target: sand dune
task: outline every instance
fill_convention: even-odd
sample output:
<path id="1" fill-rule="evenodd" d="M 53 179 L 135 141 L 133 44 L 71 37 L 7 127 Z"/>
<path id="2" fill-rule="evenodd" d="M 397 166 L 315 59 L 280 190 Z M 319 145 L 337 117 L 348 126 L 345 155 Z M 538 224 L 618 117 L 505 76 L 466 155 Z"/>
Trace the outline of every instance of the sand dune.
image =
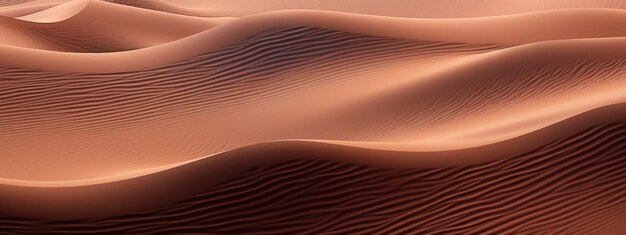
<path id="1" fill-rule="evenodd" d="M 18 18 L 20 19 L 33 22 L 44 23 L 51 23 L 63 21 L 73 17 L 78 14 L 82 11 L 89 5 L 90 1 L 71 1 L 62 3 L 49 8 L 31 14 L 25 15 Z"/>
<path id="2" fill-rule="evenodd" d="M 481 0 L 467 1 L 445 0 L 436 1 L 420 0 L 397 0 L 393 2 L 382 0 L 369 0 L 365 2 L 357 0 L 346 0 L 339 2 L 331 0 L 293 0 L 289 1 L 275 0 L 268 0 L 261 2 L 250 0 L 212 0 L 208 1 L 200 0 L 104 0 L 111 2 L 142 8 L 184 15 L 201 16 L 241 16 L 270 11 L 292 9 L 305 9 L 342 12 L 399 17 L 424 18 L 450 18 L 506 15 L 551 10 L 582 8 L 601 8 L 626 9 L 626 3 L 619 0 L 572 0 L 568 1 L 546 0 L 513 0 L 505 2 L 494 0 Z M 0 4 L 0 16 L 2 11 L 2 6 L 29 6 L 38 5 L 43 8 L 43 3 L 47 3 L 48 6 L 73 0 L 3 0 Z"/>
<path id="3" fill-rule="evenodd" d="M 0 6 L 7 6 L 18 5 L 30 2 L 31 0 L 5 0 L 1 2 L 0 1 Z"/>
<path id="4" fill-rule="evenodd" d="M 12 60 L 0 61 L 0 65 L 14 67 L 73 72 L 82 72 L 99 73 L 137 70 L 160 66 L 194 57 L 244 40 L 265 31 L 278 27 L 305 26 L 322 28 L 381 37 L 427 41 L 459 43 L 516 45 L 547 40 L 582 38 L 617 37 L 625 35 L 626 25 L 612 23 L 626 20 L 626 13 L 620 10 L 598 9 L 586 9 L 584 10 L 569 10 L 533 13 L 509 16 L 446 20 L 395 18 L 360 15 L 332 12 L 301 10 L 280 11 L 251 15 L 177 41 L 139 50 L 116 53 L 81 54 L 69 53 L 59 53 L 4 46 L 0 45 L 0 52 L 12 56 Z M 75 63 L 80 63 L 84 66 L 77 68 Z M 36 61 L 46 61 L 50 63 L 40 63 Z M 104 63 L 110 66 L 98 66 Z M 466 28 L 473 28 L 468 32 Z"/>
<path id="5" fill-rule="evenodd" d="M 210 5 L 206 8 L 201 8 L 187 7 L 176 4 L 169 1 L 163 0 L 148 0 L 150 1 L 142 0 L 107 0 L 107 1 L 115 3 L 127 5 L 135 7 L 165 12 L 184 15 L 197 16 L 209 17 L 224 16 L 232 16 L 227 13 L 212 9 L 213 5 Z"/>
<path id="6" fill-rule="evenodd" d="M 3 178 L 64 180 L 98 177 L 184 161 L 255 143 L 285 139 L 313 139 L 396 143 L 411 149 L 432 150 L 468 147 L 487 144 L 520 135 L 590 109 L 624 101 L 624 39 L 618 38 L 544 42 L 495 51 L 499 46 L 470 44 L 412 41 L 366 36 L 333 31 L 300 27 L 273 30 L 244 42 L 207 54 L 163 67 L 124 73 L 96 74 L 61 73 L 21 69 L 6 69 L 3 87 L 2 108 L 10 111 L 0 115 L 0 123 L 4 129 L 2 154 L 14 164 L 3 169 Z M 419 76 L 413 72 L 427 67 L 432 71 Z M 461 144 L 450 140 L 469 134 Z M 44 143 L 35 149 L 27 147 L 33 143 Z M 395 84 L 388 81 L 390 74 L 395 74 Z M 282 109 L 295 111 L 277 115 Z"/>
<path id="7" fill-rule="evenodd" d="M 507 1 L 489 0 L 460 1 L 456 0 L 441 0 L 437 1 L 421 0 L 396 0 L 392 2 L 384 0 L 370 0 L 366 1 L 354 0 L 344 0 L 339 2 L 332 0 L 292 0 L 288 1 L 278 0 L 268 0 L 261 2 L 253 0 L 169 0 L 169 2 L 187 8 L 217 12 L 227 15 L 237 16 L 276 10 L 293 9 L 308 9 L 347 12 L 363 14 L 404 17 L 448 18 L 505 15 L 539 11 L 578 8 L 603 8 L 626 9 L 626 2 L 618 0 L 571 0 L 567 1 L 551 0 L 511 0 Z M 148 0 L 133 0 L 127 2 L 151 2 Z"/>
<path id="8" fill-rule="evenodd" d="M 61 4 L 48 9 L 14 19 L 10 18 L 0 18 L 0 31 L 4 36 L 0 39 L 0 43 L 11 46 L 36 49 L 73 52 L 106 52 L 130 50 L 158 45 L 189 36 L 221 24 L 229 20 L 228 18 L 198 18 L 162 13 L 98 1 L 78 0 Z M 47 50 L 40 53 L 48 53 Z"/>
<path id="9" fill-rule="evenodd" d="M 15 18 L 35 13 L 58 5 L 67 1 L 63 0 L 33 0 L 35 1 L 30 1 L 26 3 L 16 5 L 12 5 L 0 7 L 0 16 Z"/>
<path id="10" fill-rule="evenodd" d="M 240 233 L 291 234 L 295 233 L 418 234 L 442 233 L 463 234 L 541 233 L 558 234 L 619 234 L 626 211 L 623 167 L 626 124 L 626 28 L 626 11 L 619 1 L 525 2 L 497 3 L 477 0 L 471 8 L 460 8 L 467 3 L 437 2 L 362 2 L 298 1 L 284 2 L 125 0 L 39 0 L 31 1 L 0 1 L 0 184 L 0 233 Z"/>
<path id="11" fill-rule="evenodd" d="M 499 232 L 514 228 L 520 231 L 574 231 L 603 229 L 592 214 L 623 203 L 623 174 L 624 104 L 594 110 L 513 140 L 475 149 L 433 153 L 389 152 L 301 142 L 287 142 L 256 146 L 226 153 L 161 172 L 129 180 L 86 186 L 45 188 L 2 185 L 2 211 L 10 211 L 12 215 L 40 218 L 60 218 L 56 211 L 63 208 L 63 217 L 74 220 L 50 223 L 45 220 L 28 220 L 5 217 L 3 228 L 15 228 L 21 231 L 80 232 L 153 231 L 198 231 L 247 233 L 262 228 L 271 233 L 290 233 L 303 230 L 325 232 L 383 233 L 409 231 Z M 97 220 L 76 219 L 97 215 L 109 215 L 143 207 L 162 209 Z M 456 158 L 472 155 L 476 158 L 487 155 L 501 158 L 477 164 L 472 159 Z M 188 198 L 185 194 L 198 195 L 189 200 L 169 206 L 158 206 L 177 197 Z M 187 220 L 202 221 L 196 225 L 181 227 L 173 226 Z M 510 150 L 509 146 L 526 146 L 529 150 Z M 618 218 L 600 217 L 603 222 L 617 222 Z M 592 225 L 580 227 L 572 221 L 584 221 Z M 238 172 L 256 166 L 242 176 Z M 517 213 L 525 213 L 527 217 L 511 217 Z M 458 226 L 470 222 L 481 226 Z M 569 216 L 566 212 L 578 212 L 576 216 Z M 152 197 L 148 195 L 168 195 L 168 197 Z M 364 220 L 352 220 L 359 214 Z M 491 217 L 510 223 L 500 223 Z M 542 225 L 538 220 L 551 222 Z M 517 151 L 523 154 L 509 156 Z M 502 208 L 503 203 L 510 206 L 506 209 Z M 457 221 L 446 218 L 464 218 Z M 364 221 L 373 226 L 363 226 Z M 391 226 L 384 221 L 393 221 Z M 607 119 L 609 113 L 615 115 Z"/>

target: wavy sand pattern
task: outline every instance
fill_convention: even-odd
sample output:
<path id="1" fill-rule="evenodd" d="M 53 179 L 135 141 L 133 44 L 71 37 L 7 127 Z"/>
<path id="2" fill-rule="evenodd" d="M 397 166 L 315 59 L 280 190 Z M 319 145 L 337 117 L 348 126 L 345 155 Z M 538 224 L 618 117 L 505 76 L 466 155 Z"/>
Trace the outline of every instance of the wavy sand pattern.
<path id="1" fill-rule="evenodd" d="M 115 0 L 36 0 L 30 1 L 0 0 L 0 234 L 79 234 L 102 233 L 125 234 L 198 233 L 213 234 L 623 234 L 626 230 L 626 33 L 626 5 L 621 1 L 513 1 L 504 5 L 498 1 L 377 1 L 277 1 Z"/>

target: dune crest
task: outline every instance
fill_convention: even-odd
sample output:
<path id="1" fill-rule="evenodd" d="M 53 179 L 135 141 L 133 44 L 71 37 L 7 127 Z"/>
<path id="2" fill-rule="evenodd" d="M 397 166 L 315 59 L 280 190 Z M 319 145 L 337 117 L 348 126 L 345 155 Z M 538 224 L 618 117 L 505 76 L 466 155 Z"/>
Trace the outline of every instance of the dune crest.
<path id="1" fill-rule="evenodd" d="M 193 16 L 212 17 L 223 17 L 232 16 L 218 10 L 213 10 L 210 6 L 206 8 L 200 8 L 202 9 L 185 7 L 169 1 L 163 0 L 107 0 L 107 1 L 115 3 L 127 5 L 135 7 L 165 12 L 177 14 Z"/>
<path id="2" fill-rule="evenodd" d="M 618 0 L 571 0 L 567 1 L 551 0 L 510 0 L 505 2 L 496 0 L 483 0 L 469 1 L 447 0 L 432 1 L 428 0 L 396 0 L 391 3 L 385 0 L 370 0 L 365 2 L 358 0 L 346 0 L 339 2 L 332 0 L 293 0 L 289 1 L 277 0 L 268 0 L 261 2 L 253 0 L 214 0 L 210 1 L 196 0 L 171 0 L 170 2 L 182 7 L 202 10 L 208 9 L 230 15 L 245 15 L 276 10 L 293 9 L 307 9 L 344 12 L 373 15 L 419 18 L 451 18 L 474 17 L 516 14 L 549 10 L 580 8 L 601 8 L 626 9 L 626 2 Z M 152 2 L 148 0 L 128 0 L 125 2 Z M 121 2 L 124 0 L 116 0 Z"/>
<path id="3" fill-rule="evenodd" d="M 19 52 L 21 50 L 39 49 L 38 54 L 55 57 L 51 51 L 76 52 L 88 53 L 124 51 L 156 46 L 183 38 L 206 30 L 231 20 L 230 18 L 203 18 L 184 16 L 152 11 L 99 1 L 89 0 L 76 0 L 64 3 L 48 9 L 14 19 L 10 18 L 0 18 L 1 31 L 5 36 L 0 41 L 4 47 L 9 46 L 22 56 L 27 55 Z M 41 58 L 28 56 L 30 62 L 40 64 Z"/>
<path id="4" fill-rule="evenodd" d="M 0 45 L 0 53 L 11 55 L 13 59 L 0 62 L 3 66 L 74 72 L 102 73 L 138 70 L 164 65 L 191 58 L 244 40 L 262 32 L 275 28 L 294 26 L 306 26 L 330 29 L 374 36 L 426 41 L 458 43 L 515 45 L 547 40 L 608 37 L 618 37 L 626 35 L 626 26 L 612 23 L 626 20 L 626 11 L 603 9 L 578 9 L 572 10 L 553 11 L 507 16 L 470 19 L 416 19 L 383 17 L 331 12 L 303 10 L 291 10 L 263 13 L 247 16 L 177 41 L 139 50 L 115 53 L 81 54 L 44 51 Z M 570 22 L 585 18 L 585 22 L 572 24 Z M 83 65 L 79 68 L 75 67 L 76 62 Z M 111 65 L 104 67 L 98 65 L 103 63 Z M 32 61 L 49 61 L 44 64 Z M 471 32 L 464 29 L 472 28 Z"/>
<path id="5" fill-rule="evenodd" d="M 54 231 L 78 222 L 77 231 L 87 232 L 104 231 L 139 231 L 150 228 L 173 229 L 183 231 L 222 231 L 228 229 L 243 232 L 254 227 L 234 225 L 235 218 L 247 220 L 263 215 L 276 220 L 266 220 L 254 226 L 267 226 L 274 233 L 303 229 L 297 226 L 288 226 L 276 231 L 270 228 L 293 215 L 322 212 L 312 209 L 305 209 L 310 202 L 299 202 L 303 207 L 296 211 L 289 210 L 290 201 L 297 197 L 307 200 L 324 200 L 334 206 L 360 202 L 367 204 L 382 200 L 388 195 L 416 202 L 392 204 L 398 206 L 390 209 L 399 213 L 385 214 L 388 219 L 396 221 L 399 225 L 391 227 L 380 223 L 376 230 L 415 229 L 411 221 L 427 214 L 444 218 L 448 215 L 480 216 L 473 198 L 493 192 L 511 193 L 510 202 L 515 204 L 528 203 L 526 194 L 534 195 L 534 207 L 513 207 L 509 210 L 536 214 L 547 213 L 556 218 L 550 225 L 562 223 L 567 226 L 559 229 L 566 231 L 603 228 L 592 226 L 575 227 L 568 217 L 560 217 L 557 208 L 582 211 L 578 216 L 589 219 L 593 209 L 619 205 L 624 201 L 611 195 L 623 192 L 623 155 L 624 123 L 618 119 L 604 120 L 608 113 L 623 114 L 625 107 L 621 104 L 586 113 L 509 143 L 502 143 L 475 150 L 475 156 L 495 155 L 501 158 L 485 162 L 433 168 L 442 157 L 449 156 L 447 164 L 457 165 L 460 159 L 445 153 L 420 162 L 421 153 L 383 152 L 309 143 L 290 143 L 259 146 L 227 153 L 223 156 L 205 159 L 151 175 L 132 179 L 90 186 L 44 188 L 0 185 L 3 192 L 0 207 L 3 211 L 10 211 L 16 218 L 3 218 L 6 227 L 13 226 L 28 230 L 19 224 L 27 223 L 34 225 L 30 229 Z M 531 231 L 547 231 L 532 220 L 517 219 L 515 224 L 487 223 L 478 227 L 466 227 L 462 231 L 497 232 L 515 228 Z M 128 214 L 137 210 L 145 212 L 130 214 L 131 221 L 146 221 L 150 218 L 160 218 L 165 221 L 203 218 L 204 224 L 185 228 L 142 223 L 127 223 Z M 362 181 L 369 182 L 358 187 L 372 194 L 370 200 L 362 201 L 352 193 L 350 185 Z M 538 145 L 522 151 L 519 155 L 507 156 L 510 146 L 526 145 L 528 139 L 535 140 Z M 65 222 L 50 224 L 44 219 L 61 218 L 54 211 L 63 208 Z M 419 220 L 439 231 L 451 228 L 428 220 Z M 383 161 L 381 156 L 403 158 L 408 161 L 419 160 L 408 166 L 406 161 Z M 447 204 L 453 208 L 430 211 L 423 208 L 429 206 L 442 206 Z M 275 209 L 257 209 L 268 197 L 276 203 L 265 205 Z M 482 191 L 472 188 L 471 184 L 484 184 L 492 190 Z M 495 207 L 500 201 L 489 198 L 484 202 L 488 208 Z M 320 228 L 306 228 L 324 231 L 344 231 L 334 226 Z M 238 213 L 228 204 L 238 202 L 244 212 Z M 355 226 L 346 231 L 368 231 L 369 227 Z M 345 210 L 353 215 L 363 213 L 359 207 Z M 197 208 L 198 214 L 184 212 L 187 206 Z M 442 187 L 445 191 L 425 189 L 426 185 Z M 145 200 L 148 194 L 169 196 Z M 466 156 L 474 150 L 463 150 L 456 156 Z M 237 167 L 251 167 L 242 176 Z M 493 213 L 507 217 L 512 215 L 494 209 Z M 595 184 L 580 177 L 602 179 Z M 408 181 L 416 183 L 415 187 L 399 186 Z M 349 216 L 337 224 L 350 225 Z M 515 187 L 507 182 L 528 181 Z M 197 196 L 179 203 L 172 203 L 193 195 Z M 461 201 L 453 200 L 456 196 L 469 198 Z M 16 217 L 24 217 L 40 218 L 30 221 Z M 327 193 L 337 200 L 326 201 Z M 332 218 L 326 213 L 317 219 Z M 339 180 L 349 180 L 342 184 L 332 184 Z M 106 230 L 101 230 L 101 223 L 108 224 Z M 564 200 L 559 200 L 563 194 L 571 195 Z M 114 193 L 121 190 L 129 193 L 121 195 Z M 456 184 L 452 189 L 441 185 Z M 396 178 L 395 184 L 384 183 Z M 340 191 L 330 190 L 338 187 L 345 187 Z M 206 213 L 220 215 L 203 217 Z M 302 186 L 310 190 L 299 191 Z M 464 190 L 453 191 L 457 186 Z M 361 162 L 348 164 L 336 162 Z M 484 177 L 474 178 L 475 173 Z M 378 190 L 389 192 L 381 195 Z M 417 198 L 409 195 L 424 195 Z M 91 216 L 101 218 L 94 221 Z M 499 180 L 502 176 L 509 181 Z M 521 174 L 524 170 L 531 173 Z M 196 181 L 188 179 L 205 179 Z"/>
<path id="6" fill-rule="evenodd" d="M 50 23 L 63 21 L 73 17 L 83 11 L 86 6 L 90 3 L 90 0 L 75 0 L 73 1 L 69 1 L 41 11 L 31 14 L 19 17 L 18 19 L 34 22 L 41 23 Z"/>

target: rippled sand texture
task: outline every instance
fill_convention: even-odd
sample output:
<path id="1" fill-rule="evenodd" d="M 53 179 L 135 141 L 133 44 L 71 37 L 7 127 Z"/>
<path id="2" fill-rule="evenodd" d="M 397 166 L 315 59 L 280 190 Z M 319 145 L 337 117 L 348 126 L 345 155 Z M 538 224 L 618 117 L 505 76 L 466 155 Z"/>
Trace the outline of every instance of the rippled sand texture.
<path id="1" fill-rule="evenodd" d="M 287 1 L 111 0 L 0 0 L 0 234 L 38 233 L 87 233 L 352 234 L 622 234 L 626 232 L 626 27 L 626 3 L 613 0 L 579 1 L 463 1 Z"/>

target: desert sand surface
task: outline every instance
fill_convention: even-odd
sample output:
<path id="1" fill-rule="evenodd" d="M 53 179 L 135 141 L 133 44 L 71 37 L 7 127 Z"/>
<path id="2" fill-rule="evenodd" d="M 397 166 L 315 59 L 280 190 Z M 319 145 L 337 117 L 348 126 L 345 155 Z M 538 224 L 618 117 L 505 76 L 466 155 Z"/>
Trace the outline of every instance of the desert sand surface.
<path id="1" fill-rule="evenodd" d="M 163 44 L 193 35 L 229 21 L 229 18 L 201 18 L 177 15 L 124 6 L 100 1 L 77 0 L 60 4 L 50 8 L 16 18 L 0 17 L 3 37 L 0 42 L 4 46 L 38 49 L 48 51 L 79 52 L 110 52 L 131 50 Z M 162 30 L 166 28 L 171 30 Z"/>
<path id="2" fill-rule="evenodd" d="M 626 131 L 626 4 L 622 1 L 483 1 L 314 1 L 80 0 L 0 1 L 0 234 L 179 233 L 226 234 L 625 234 L 626 228 Z"/>
<path id="3" fill-rule="evenodd" d="M 245 0 L 172 0 L 166 1 L 126 0 L 129 4 L 144 2 L 158 2 L 161 6 L 170 3 L 174 3 L 187 8 L 208 10 L 216 13 L 220 12 L 224 15 L 243 15 L 267 11 L 289 9 L 307 9 L 324 10 L 376 15 L 404 17 L 435 18 L 475 17 L 501 15 L 516 14 L 537 11 L 578 8 L 607 8 L 626 9 L 626 2 L 618 0 L 571 0 L 567 1 L 549 0 L 511 0 L 507 1 L 489 0 L 474 0 L 470 1 L 448 0 L 433 1 L 429 0 L 396 0 L 392 2 L 381 0 L 346 0 L 342 1 L 324 0 L 269 0 L 265 1 Z"/>

